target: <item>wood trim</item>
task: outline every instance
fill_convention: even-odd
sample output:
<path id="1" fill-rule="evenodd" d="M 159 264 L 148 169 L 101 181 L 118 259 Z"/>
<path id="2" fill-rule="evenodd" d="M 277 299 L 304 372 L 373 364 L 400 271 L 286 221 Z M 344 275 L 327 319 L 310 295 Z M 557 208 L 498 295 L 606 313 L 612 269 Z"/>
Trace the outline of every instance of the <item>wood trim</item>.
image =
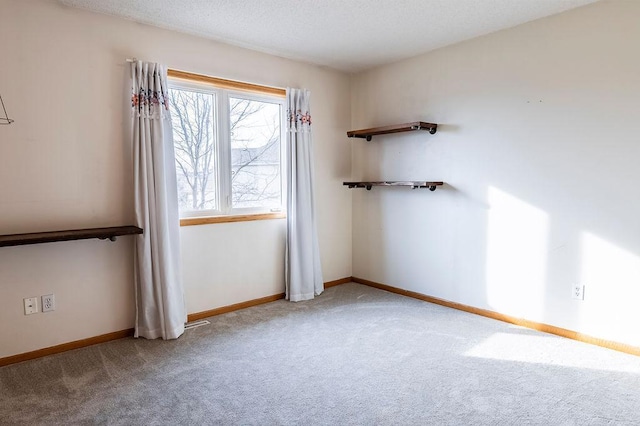
<path id="1" fill-rule="evenodd" d="M 286 214 L 281 212 L 277 213 L 256 214 L 242 215 L 217 216 L 201 217 L 184 218 L 180 219 L 180 226 L 189 226 L 222 223 L 239 222 L 261 220 L 283 219 L 286 218 Z"/>
<path id="2" fill-rule="evenodd" d="M 356 277 L 347 277 L 324 283 L 326 288 L 352 282 L 376 288 L 420 300 L 509 323 L 575 340 L 634 355 L 640 356 L 640 347 L 633 346 L 590 336 L 570 330 L 541 323 L 518 318 L 488 310 L 474 307 L 438 298 Z M 127 329 L 37 350 L 7 357 L 0 359 L 0 367 L 88 346 L 128 337 L 133 336 L 134 329 Z M 282 299 L 286 296 L 283 292 L 278 294 L 188 315 L 189 322 Z"/>
<path id="3" fill-rule="evenodd" d="M 594 337 L 574 331 L 546 324 L 515 317 L 484 309 L 458 303 L 387 285 L 355 277 L 351 277 L 353 282 L 424 301 L 478 315 L 516 325 L 582 342 L 638 356 L 640 356 L 640 347 L 636 347 L 631 345 Z"/>
<path id="4" fill-rule="evenodd" d="M 349 283 L 352 282 L 352 277 L 347 277 L 343 278 L 327 282 L 324 283 L 324 289 L 328 288 L 343 284 Z"/>
<path id="5" fill-rule="evenodd" d="M 255 93 L 266 94 L 272 95 L 285 98 L 286 94 L 286 90 L 285 89 L 259 85 L 230 80 L 214 77 L 183 71 L 168 69 L 167 73 L 169 78 L 179 79 L 194 82 L 192 81 L 213 85 L 220 88 L 244 91 Z"/>
<path id="6" fill-rule="evenodd" d="M 286 298 L 285 297 L 285 293 L 281 293 L 247 301 L 221 307 L 188 315 L 188 322 L 196 321 L 205 318 L 223 314 L 246 308 L 263 304 Z M 340 279 L 327 282 L 324 283 L 324 287 L 327 288 L 351 282 L 353 277 L 346 277 Z"/>
<path id="7" fill-rule="evenodd" d="M 264 297 L 217 308 L 210 310 L 189 314 L 187 318 L 188 322 L 199 320 L 205 318 L 219 315 L 255 306 L 275 301 L 280 300 L 285 298 L 285 292 L 273 295 Z"/>
<path id="8" fill-rule="evenodd" d="M 132 336 L 134 333 L 134 329 L 128 329 L 114 332 L 88 338 L 62 344 L 29 352 L 2 358 L 0 358 L 0 367 L 33 359 L 81 348 L 97 344 Z"/>
<path id="9" fill-rule="evenodd" d="M 188 315 L 188 322 L 194 321 L 209 317 L 223 314 L 246 308 L 263 304 L 286 298 L 285 297 L 285 293 L 281 293 L 247 301 L 210 310 L 191 314 Z M 346 277 L 341 279 L 325 282 L 323 287 L 327 288 L 351 282 L 352 277 Z"/>

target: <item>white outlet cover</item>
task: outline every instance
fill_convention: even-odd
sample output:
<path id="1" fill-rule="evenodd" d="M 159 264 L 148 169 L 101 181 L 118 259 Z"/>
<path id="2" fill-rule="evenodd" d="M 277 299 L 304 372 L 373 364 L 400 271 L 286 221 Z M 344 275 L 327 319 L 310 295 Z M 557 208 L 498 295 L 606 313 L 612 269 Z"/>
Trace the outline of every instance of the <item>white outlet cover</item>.
<path id="1" fill-rule="evenodd" d="M 573 285 L 572 286 L 572 298 L 578 300 L 584 300 L 584 285 L 580 284 L 575 284 Z"/>
<path id="2" fill-rule="evenodd" d="M 47 312 L 56 310 L 55 309 L 55 298 L 53 294 L 48 294 L 50 295 L 46 295 L 42 296 L 42 302 L 41 304 L 42 308 L 42 312 Z"/>

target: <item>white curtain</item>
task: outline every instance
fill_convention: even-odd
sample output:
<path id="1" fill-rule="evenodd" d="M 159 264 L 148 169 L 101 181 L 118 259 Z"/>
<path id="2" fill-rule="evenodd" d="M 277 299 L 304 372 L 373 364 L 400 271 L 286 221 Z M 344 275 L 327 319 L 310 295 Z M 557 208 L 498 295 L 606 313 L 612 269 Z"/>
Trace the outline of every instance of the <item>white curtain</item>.
<path id="1" fill-rule="evenodd" d="M 136 236 L 135 267 L 135 284 L 136 306 L 135 337 L 174 339 L 183 334 L 186 314 L 180 270 L 179 235 L 179 225 L 176 175 L 171 122 L 168 106 L 166 69 L 159 64 L 134 61 L 131 65 L 132 89 L 131 105 L 133 114 L 132 137 L 134 172 L 136 225 L 143 228 L 143 235 Z"/>
<path id="2" fill-rule="evenodd" d="M 313 160 L 311 130 L 311 117 L 309 107 L 309 91 L 300 89 L 287 89 L 288 125 L 287 140 L 288 144 L 287 148 L 287 229 L 286 252 L 286 298 L 291 301 L 299 301 L 311 299 L 320 294 L 324 290 L 317 233 L 313 185 Z"/>

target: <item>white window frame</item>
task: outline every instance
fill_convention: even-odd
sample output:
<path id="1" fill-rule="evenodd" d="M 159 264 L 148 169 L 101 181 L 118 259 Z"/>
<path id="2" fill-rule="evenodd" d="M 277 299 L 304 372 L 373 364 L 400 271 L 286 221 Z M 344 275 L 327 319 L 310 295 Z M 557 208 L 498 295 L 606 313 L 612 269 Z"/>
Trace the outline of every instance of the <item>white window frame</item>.
<path id="1" fill-rule="evenodd" d="M 215 86 L 215 84 L 168 77 L 169 87 L 174 89 L 192 91 L 207 94 L 213 94 L 215 101 L 214 110 L 215 136 L 214 159 L 216 179 L 216 190 L 217 209 L 195 210 L 180 210 L 180 219 L 226 216 L 247 216 L 265 214 L 278 214 L 280 218 L 286 209 L 286 131 L 285 127 L 286 99 L 280 96 L 253 91 L 237 90 Z M 232 190 L 231 137 L 229 129 L 230 121 L 230 97 L 271 103 L 279 105 L 280 109 L 280 177 L 281 205 L 276 208 L 261 207 L 247 208 L 234 208 L 232 204 Z M 246 220 L 252 220 L 249 216 Z"/>

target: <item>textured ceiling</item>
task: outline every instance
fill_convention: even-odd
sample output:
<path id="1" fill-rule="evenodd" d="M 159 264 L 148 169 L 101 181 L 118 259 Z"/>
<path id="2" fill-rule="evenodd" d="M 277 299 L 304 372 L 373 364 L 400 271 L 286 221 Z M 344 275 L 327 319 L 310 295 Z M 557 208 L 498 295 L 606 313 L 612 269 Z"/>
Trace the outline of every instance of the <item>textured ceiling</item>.
<path id="1" fill-rule="evenodd" d="M 584 5 L 598 0 L 269 0 L 57 0 L 66 5 L 118 16 L 139 22 L 193 34 L 252 49 L 350 72 L 355 72 L 420 54 L 434 49 Z"/>

